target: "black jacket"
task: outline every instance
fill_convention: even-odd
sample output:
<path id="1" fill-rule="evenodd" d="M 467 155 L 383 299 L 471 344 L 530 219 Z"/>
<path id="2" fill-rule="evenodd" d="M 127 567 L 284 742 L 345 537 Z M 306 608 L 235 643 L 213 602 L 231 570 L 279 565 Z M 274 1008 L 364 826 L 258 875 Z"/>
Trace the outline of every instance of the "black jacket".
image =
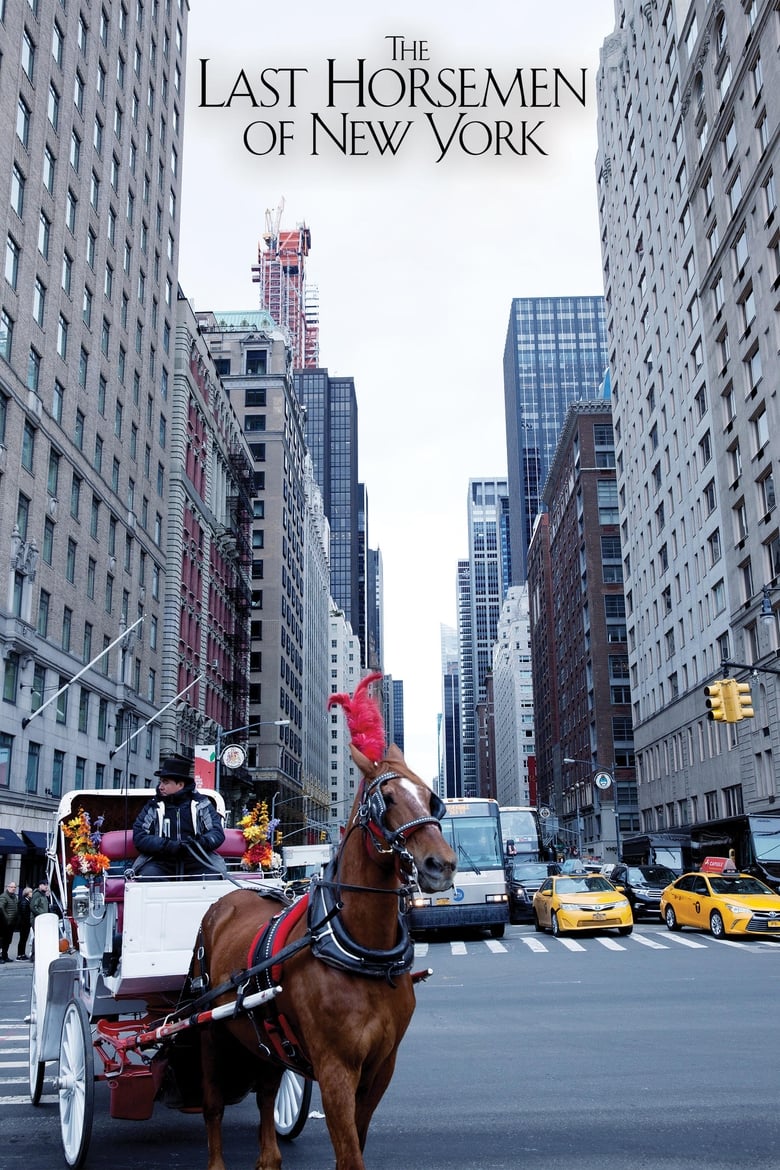
<path id="1" fill-rule="evenodd" d="M 171 796 L 162 796 L 159 791 L 144 807 L 134 823 L 133 841 L 140 854 L 174 862 L 187 854 L 187 842 L 195 840 L 208 853 L 214 852 L 225 839 L 221 818 L 211 800 L 197 790 L 192 780 L 184 789 Z M 138 861 L 132 868 L 139 870 L 143 863 Z"/>

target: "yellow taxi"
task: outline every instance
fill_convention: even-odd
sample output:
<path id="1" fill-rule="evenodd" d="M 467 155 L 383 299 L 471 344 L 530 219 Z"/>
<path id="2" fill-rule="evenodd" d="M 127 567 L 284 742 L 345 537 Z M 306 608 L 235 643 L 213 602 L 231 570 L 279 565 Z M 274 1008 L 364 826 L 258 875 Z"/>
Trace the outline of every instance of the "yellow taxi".
<path id="1" fill-rule="evenodd" d="M 674 931 L 686 926 L 710 931 L 717 939 L 729 935 L 759 934 L 780 936 L 780 896 L 756 877 L 745 873 L 700 871 L 684 874 L 665 888 L 661 896 L 660 911 L 668 929 Z"/>
<path id="2" fill-rule="evenodd" d="M 533 897 L 533 913 L 535 930 L 539 932 L 550 929 L 555 936 L 576 931 L 616 928 L 620 935 L 629 935 L 633 929 L 633 919 L 629 900 L 602 875 L 584 872 L 549 876 Z"/>

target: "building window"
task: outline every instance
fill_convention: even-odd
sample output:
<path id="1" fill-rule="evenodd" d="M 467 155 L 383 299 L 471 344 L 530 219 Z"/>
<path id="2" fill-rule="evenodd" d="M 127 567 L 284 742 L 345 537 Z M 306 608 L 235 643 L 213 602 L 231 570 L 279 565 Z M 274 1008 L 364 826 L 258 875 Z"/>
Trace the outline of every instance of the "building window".
<path id="1" fill-rule="evenodd" d="M 0 354 L 5 360 L 10 362 L 12 349 L 14 321 L 4 308 L 0 313 Z M 5 414 L 5 404 L 2 408 L 3 418 Z M 3 399 L 3 404 L 8 400 Z M 4 437 L 0 434 L 0 440 Z"/>
<path id="2" fill-rule="evenodd" d="M 7 236 L 5 267 L 5 277 L 7 282 L 13 289 L 17 289 L 21 248 L 11 235 Z"/>
<path id="3" fill-rule="evenodd" d="M 58 798 L 62 796 L 65 758 L 65 754 L 63 750 L 55 749 L 53 754 L 51 792 L 53 797 Z"/>
<path id="4" fill-rule="evenodd" d="M 599 480 L 597 486 L 599 525 L 610 525 L 619 523 L 618 493 L 616 480 Z"/>
<path id="5" fill-rule="evenodd" d="M 19 218 L 23 217 L 25 188 L 26 182 L 25 178 L 18 165 L 14 165 L 11 178 L 11 206 Z"/>
<path id="6" fill-rule="evenodd" d="M 17 104 L 16 133 L 19 140 L 27 150 L 29 144 L 30 122 L 31 115 L 30 108 L 22 97 L 20 97 Z"/>
<path id="7" fill-rule="evenodd" d="M 28 751 L 26 773 L 25 789 L 28 794 L 36 794 L 38 791 L 40 756 L 40 744 L 35 742 L 30 742 L 28 746 Z"/>
<path id="8" fill-rule="evenodd" d="M 48 592 L 42 589 L 39 596 L 38 612 L 36 629 L 39 637 L 46 638 L 48 634 L 48 626 L 50 602 L 50 596 Z"/>
<path id="9" fill-rule="evenodd" d="M 23 431 L 22 441 L 21 462 L 22 467 L 29 472 L 33 471 L 35 443 L 35 429 L 29 421 L 25 421 Z"/>

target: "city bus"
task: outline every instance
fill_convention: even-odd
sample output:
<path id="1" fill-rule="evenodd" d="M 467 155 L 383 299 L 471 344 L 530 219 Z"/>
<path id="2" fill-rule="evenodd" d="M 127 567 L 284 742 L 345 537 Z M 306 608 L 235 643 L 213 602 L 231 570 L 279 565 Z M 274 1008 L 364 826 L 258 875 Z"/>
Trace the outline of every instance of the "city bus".
<path id="1" fill-rule="evenodd" d="M 780 813 L 740 814 L 635 836 L 624 840 L 622 846 L 622 860 L 629 864 L 662 864 L 680 872 L 698 870 L 706 856 L 732 857 L 738 869 L 756 876 L 780 893 Z"/>
<path id="2" fill-rule="evenodd" d="M 501 806 L 499 811 L 506 860 L 527 861 L 539 862 L 542 853 L 539 814 L 535 807 L 527 806 Z"/>
<path id="3" fill-rule="evenodd" d="M 742 814 L 690 825 L 690 864 L 686 867 L 697 871 L 707 856 L 732 857 L 739 871 L 749 873 L 765 882 L 776 891 L 780 893 L 780 813 Z"/>
<path id="4" fill-rule="evenodd" d="M 630 865 L 663 865 L 679 873 L 690 867 L 690 831 L 686 829 L 651 832 L 626 838 L 622 841 L 621 860 Z"/>
<path id="5" fill-rule="evenodd" d="M 508 918 L 508 900 L 505 877 L 501 824 L 498 804 L 494 799 L 464 798 L 444 800 L 446 811 L 441 823 L 443 834 L 456 854 L 458 866 L 454 887 L 435 895 L 419 894 L 414 899 L 409 915 L 409 925 L 413 935 L 434 930 L 485 929 L 494 938 L 502 938 Z"/>

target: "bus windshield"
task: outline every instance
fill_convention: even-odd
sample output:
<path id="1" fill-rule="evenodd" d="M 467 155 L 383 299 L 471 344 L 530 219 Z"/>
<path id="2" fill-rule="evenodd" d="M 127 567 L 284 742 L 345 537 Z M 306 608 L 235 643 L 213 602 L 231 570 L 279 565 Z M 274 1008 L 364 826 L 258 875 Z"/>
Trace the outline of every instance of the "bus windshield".
<path id="1" fill-rule="evenodd" d="M 538 813 L 535 809 L 528 807 L 502 807 L 500 811 L 502 835 L 507 856 L 519 856 L 536 860 L 539 855 Z"/>
<path id="2" fill-rule="evenodd" d="M 780 860 L 780 828 L 765 830 L 758 825 L 754 825 L 753 837 L 756 859 L 764 861 L 775 861 Z"/>
<path id="3" fill-rule="evenodd" d="M 486 868 L 503 869 L 502 849 L 498 821 L 494 818 L 462 816 L 452 817 L 446 815 L 442 822 L 442 832 L 457 854 L 459 870 L 470 869 L 476 871 Z"/>

